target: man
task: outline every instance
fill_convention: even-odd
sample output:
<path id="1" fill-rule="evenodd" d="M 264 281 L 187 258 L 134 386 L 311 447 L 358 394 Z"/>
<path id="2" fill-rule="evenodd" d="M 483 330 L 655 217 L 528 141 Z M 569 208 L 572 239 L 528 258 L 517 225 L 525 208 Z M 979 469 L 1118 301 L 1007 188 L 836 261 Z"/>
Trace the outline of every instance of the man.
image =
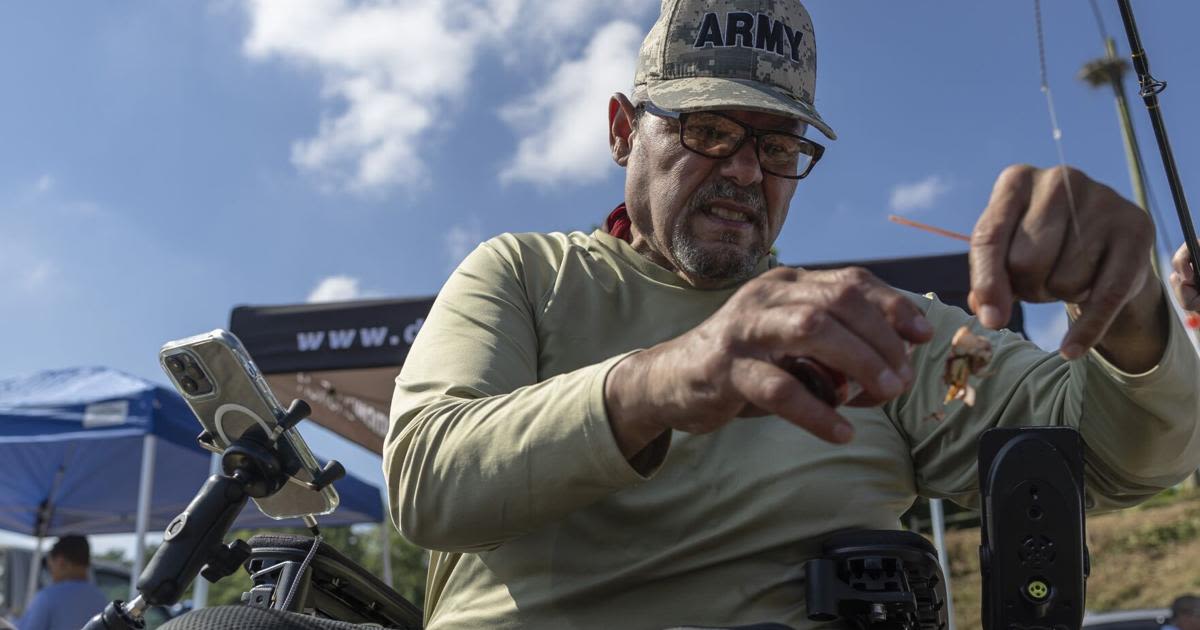
<path id="1" fill-rule="evenodd" d="M 1171 619 L 1169 625 L 1164 626 L 1164 630 L 1200 630 L 1200 597 L 1193 595 L 1184 595 L 1175 599 L 1171 607 Z"/>
<path id="2" fill-rule="evenodd" d="M 46 563 L 53 583 L 41 590 L 16 625 L 19 630 L 78 630 L 93 616 L 104 609 L 109 600 L 89 578 L 90 548 L 86 537 L 77 535 L 67 535 L 58 539 L 48 552 Z"/>
<path id="3" fill-rule="evenodd" d="M 844 528 L 891 529 L 918 495 L 975 501 L 977 437 L 987 427 L 1037 424 L 1078 426 L 1089 446 L 1089 507 L 1114 509 L 1150 496 L 1198 466 L 1196 360 L 1148 265 L 1152 228 L 1142 211 L 1076 170 L 1067 172 L 1076 208 L 1068 213 L 1062 171 L 1020 166 L 1003 171 L 972 237 L 972 301 L 980 321 L 933 299 L 895 291 L 861 269 L 811 272 L 780 267 L 768 253 L 783 224 L 798 182 L 817 164 L 823 148 L 802 136 L 811 125 L 833 140 L 834 133 L 813 108 L 815 57 L 811 19 L 797 0 L 664 0 L 661 15 L 642 46 L 633 95 L 614 95 L 608 108 L 613 159 L 626 170 L 625 201 L 594 234 L 501 235 L 473 251 L 443 288 L 397 380 L 384 459 L 394 520 L 407 538 L 432 551 L 426 595 L 428 628 L 659 628 L 688 624 L 718 626 L 770 622 L 810 628 L 805 616 L 802 566 L 829 533 Z M 973 407 L 953 404 L 936 420 L 946 389 L 941 379 L 952 336 L 964 324 L 988 336 L 996 354 Z M 1073 321 L 1060 353 L 1045 353 L 1003 327 L 1014 299 L 1068 302 Z M 786 371 L 792 357 L 810 357 L 865 388 L 850 406 L 832 408 Z"/>

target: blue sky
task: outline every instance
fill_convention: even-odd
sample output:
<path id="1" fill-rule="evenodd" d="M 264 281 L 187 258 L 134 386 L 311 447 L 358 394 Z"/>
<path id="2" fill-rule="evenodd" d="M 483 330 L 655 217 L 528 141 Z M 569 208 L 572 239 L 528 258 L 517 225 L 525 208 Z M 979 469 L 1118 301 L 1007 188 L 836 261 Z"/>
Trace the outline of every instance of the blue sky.
<path id="1" fill-rule="evenodd" d="M 0 10 L 0 139 L 0 377 L 53 367 L 101 364 L 165 383 L 155 358 L 162 342 L 226 325 L 234 305 L 294 303 L 312 299 L 431 295 L 474 244 L 498 232 L 591 229 L 622 199 L 623 172 L 607 159 L 604 123 L 608 94 L 629 89 L 637 47 L 657 12 L 655 1 L 414 0 L 364 3 L 215 0 L 208 2 L 71 3 L 59 1 L 6 3 Z M 963 250 L 961 244 L 886 222 L 889 212 L 969 233 L 999 170 L 1014 161 L 1053 166 L 1057 160 L 1039 77 L 1032 3 L 811 1 L 818 56 L 817 107 L 840 135 L 812 176 L 800 184 L 778 246 L 785 263 L 881 258 Z M 1126 194 L 1130 190 L 1112 97 L 1075 79 L 1079 67 L 1103 49 L 1087 2 L 1048 2 L 1043 6 L 1049 71 L 1069 162 Z M 1193 42 L 1200 3 L 1135 3 L 1154 74 L 1171 85 L 1161 99 L 1186 189 L 1200 191 L 1200 122 L 1190 114 L 1200 102 L 1200 48 Z M 1136 99 L 1134 113 L 1160 209 L 1173 223 L 1159 228 L 1172 249 L 1182 241 L 1144 109 Z M 1038 342 L 1056 344 L 1063 325 L 1059 306 L 1034 308 L 1029 329 Z M 1126 51 L 1115 2 L 1100 2 L 1107 27 Z M 327 445 L 363 474 L 377 473 L 377 461 Z"/>

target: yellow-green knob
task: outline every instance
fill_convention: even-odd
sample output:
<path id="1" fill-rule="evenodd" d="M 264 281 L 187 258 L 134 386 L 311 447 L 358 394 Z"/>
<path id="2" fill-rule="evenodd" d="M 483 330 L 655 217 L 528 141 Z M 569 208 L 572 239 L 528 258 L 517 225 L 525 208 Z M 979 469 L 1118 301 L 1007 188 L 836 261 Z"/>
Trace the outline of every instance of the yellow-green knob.
<path id="1" fill-rule="evenodd" d="M 1027 592 L 1032 599 L 1036 600 L 1040 600 L 1044 599 L 1048 596 L 1050 589 L 1046 583 L 1036 579 L 1029 582 L 1026 587 Z"/>

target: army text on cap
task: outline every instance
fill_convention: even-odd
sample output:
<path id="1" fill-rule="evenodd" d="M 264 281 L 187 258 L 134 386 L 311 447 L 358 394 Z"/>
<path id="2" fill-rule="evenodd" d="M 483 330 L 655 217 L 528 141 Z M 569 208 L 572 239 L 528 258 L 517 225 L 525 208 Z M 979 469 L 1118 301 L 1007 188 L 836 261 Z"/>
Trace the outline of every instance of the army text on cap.
<path id="1" fill-rule="evenodd" d="M 794 30 L 781 20 L 777 20 L 764 13 L 753 14 L 748 12 L 727 12 L 723 31 L 718 13 L 710 12 L 703 16 L 698 36 L 693 48 L 718 47 L 741 47 L 757 49 L 788 57 L 795 62 L 800 61 L 800 47 L 803 37 L 803 32 Z"/>

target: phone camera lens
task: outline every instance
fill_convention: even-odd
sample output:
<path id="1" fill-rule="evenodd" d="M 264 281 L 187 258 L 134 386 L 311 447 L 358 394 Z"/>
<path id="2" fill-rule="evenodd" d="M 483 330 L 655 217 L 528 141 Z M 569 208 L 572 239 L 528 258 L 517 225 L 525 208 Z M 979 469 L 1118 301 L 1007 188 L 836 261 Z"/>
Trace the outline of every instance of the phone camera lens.
<path id="1" fill-rule="evenodd" d="M 195 393 L 198 389 L 198 385 L 195 380 L 187 377 L 181 378 L 180 384 L 184 391 L 188 393 Z"/>
<path id="2" fill-rule="evenodd" d="M 178 373 L 184 371 L 184 366 L 182 361 L 176 356 L 166 358 L 166 364 L 168 368 L 171 372 Z"/>

